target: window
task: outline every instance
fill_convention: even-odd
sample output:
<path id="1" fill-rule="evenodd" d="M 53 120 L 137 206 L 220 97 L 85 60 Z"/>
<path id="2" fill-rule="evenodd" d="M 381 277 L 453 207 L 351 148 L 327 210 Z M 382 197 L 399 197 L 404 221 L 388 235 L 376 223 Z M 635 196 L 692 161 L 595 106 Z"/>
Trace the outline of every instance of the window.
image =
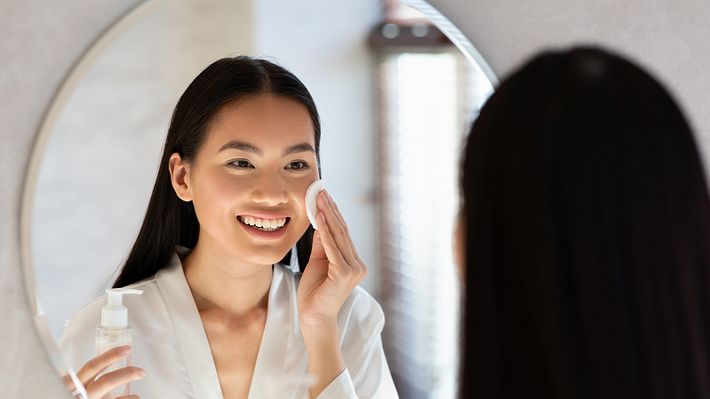
<path id="1" fill-rule="evenodd" d="M 378 113 L 378 171 L 379 235 L 381 268 L 381 302 L 387 318 L 383 340 L 394 379 L 402 398 L 454 398 L 457 387 L 459 332 L 459 284 L 452 253 L 452 236 L 458 205 L 458 179 L 459 159 L 466 126 L 479 107 L 492 91 L 491 84 L 480 69 L 471 63 L 432 25 L 419 21 L 412 23 L 382 23 L 375 31 L 372 41 L 377 53 Z"/>

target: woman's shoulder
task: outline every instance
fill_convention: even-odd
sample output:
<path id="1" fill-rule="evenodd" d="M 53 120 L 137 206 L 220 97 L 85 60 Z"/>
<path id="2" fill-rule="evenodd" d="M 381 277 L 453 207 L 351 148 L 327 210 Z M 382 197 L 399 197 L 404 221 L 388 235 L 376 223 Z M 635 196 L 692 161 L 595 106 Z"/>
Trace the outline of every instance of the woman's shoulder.
<path id="1" fill-rule="evenodd" d="M 385 320 L 384 313 L 380 305 L 374 297 L 362 287 L 356 286 L 343 304 L 339 316 L 339 325 L 346 330 L 357 327 L 361 327 L 370 332 L 373 330 L 381 331 L 384 325 Z"/>
<path id="2" fill-rule="evenodd" d="M 352 313 L 376 316 L 384 318 L 384 314 L 380 305 L 378 302 L 370 293 L 360 286 L 356 286 L 343 304 L 343 309 L 345 309 Z"/>

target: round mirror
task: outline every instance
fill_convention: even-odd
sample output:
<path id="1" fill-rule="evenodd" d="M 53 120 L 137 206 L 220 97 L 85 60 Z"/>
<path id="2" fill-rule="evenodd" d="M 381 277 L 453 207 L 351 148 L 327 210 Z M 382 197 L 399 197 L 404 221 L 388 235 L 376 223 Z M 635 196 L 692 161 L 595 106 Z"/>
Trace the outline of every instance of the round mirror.
<path id="1" fill-rule="evenodd" d="M 36 313 L 48 330 L 41 332 L 59 342 L 69 319 L 112 286 L 135 240 L 146 212 L 173 108 L 186 87 L 207 65 L 224 56 L 249 55 L 266 58 L 290 70 L 303 81 L 315 99 L 322 123 L 321 166 L 329 190 L 347 222 L 352 239 L 370 274 L 360 285 L 381 303 L 386 320 L 383 336 L 384 349 L 400 396 L 452 397 L 455 390 L 457 311 L 457 284 L 451 253 L 451 235 L 458 194 L 456 186 L 459 149 L 468 123 L 492 91 L 494 76 L 473 47 L 449 22 L 423 1 L 396 2 L 373 0 L 275 2 L 267 0 L 232 1 L 218 0 L 197 2 L 154 0 L 139 5 L 107 32 L 81 60 L 61 90 L 43 124 L 34 153 L 24 203 L 23 249 L 31 285 L 35 288 Z M 86 360 L 56 358 L 59 371 L 72 377 Z M 48 343 L 50 353 L 56 351 L 55 343 Z"/>

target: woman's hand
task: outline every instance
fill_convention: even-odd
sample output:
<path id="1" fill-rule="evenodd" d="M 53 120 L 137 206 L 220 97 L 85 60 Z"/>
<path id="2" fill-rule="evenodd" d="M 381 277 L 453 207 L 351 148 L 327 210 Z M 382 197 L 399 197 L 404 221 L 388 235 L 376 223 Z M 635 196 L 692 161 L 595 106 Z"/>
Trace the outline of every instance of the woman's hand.
<path id="1" fill-rule="evenodd" d="M 313 245 L 309 262 L 300 280 L 298 291 L 299 316 L 302 326 L 315 327 L 320 325 L 335 326 L 340 308 L 355 286 L 367 275 L 367 268 L 359 257 L 352 242 L 347 226 L 336 205 L 326 191 L 322 191 L 318 194 L 317 201 L 318 208 L 317 221 L 319 228 L 315 233 L 313 239 Z"/>
<path id="2" fill-rule="evenodd" d="M 367 275 L 367 269 L 357 254 L 349 234 L 348 228 L 337 207 L 326 192 L 322 190 L 317 199 L 318 212 L 317 219 L 318 229 L 315 233 L 309 262 L 300 280 L 298 290 L 298 303 L 300 324 L 308 358 L 308 370 L 315 380 L 310 388 L 310 398 L 316 398 L 346 368 L 341 352 L 337 319 L 341 307 L 354 288 Z"/>
<path id="3" fill-rule="evenodd" d="M 124 359 L 130 352 L 130 346 L 120 346 L 111 349 L 93 358 L 86 363 L 77 374 L 78 378 L 84 386 L 88 394 L 89 399 L 101 399 L 107 397 L 112 398 L 109 394 L 112 390 L 121 386 L 127 383 L 141 379 L 145 376 L 145 371 L 137 367 L 130 366 L 106 373 L 97 379 L 96 376 L 115 363 Z M 73 391 L 75 387 L 70 377 L 67 374 L 63 379 L 69 391 Z M 138 395 L 119 396 L 115 399 L 139 399 Z"/>

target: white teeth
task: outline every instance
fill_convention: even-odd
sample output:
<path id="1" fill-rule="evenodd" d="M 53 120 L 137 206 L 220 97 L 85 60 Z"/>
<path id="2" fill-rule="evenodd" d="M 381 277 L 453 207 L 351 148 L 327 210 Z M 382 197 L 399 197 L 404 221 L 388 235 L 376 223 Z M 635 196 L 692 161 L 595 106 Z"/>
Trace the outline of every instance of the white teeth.
<path id="1" fill-rule="evenodd" d="M 239 216 L 240 220 L 245 224 L 266 230 L 274 230 L 278 229 L 282 227 L 286 224 L 287 218 L 275 219 L 264 219 L 256 218 L 249 216 Z"/>

